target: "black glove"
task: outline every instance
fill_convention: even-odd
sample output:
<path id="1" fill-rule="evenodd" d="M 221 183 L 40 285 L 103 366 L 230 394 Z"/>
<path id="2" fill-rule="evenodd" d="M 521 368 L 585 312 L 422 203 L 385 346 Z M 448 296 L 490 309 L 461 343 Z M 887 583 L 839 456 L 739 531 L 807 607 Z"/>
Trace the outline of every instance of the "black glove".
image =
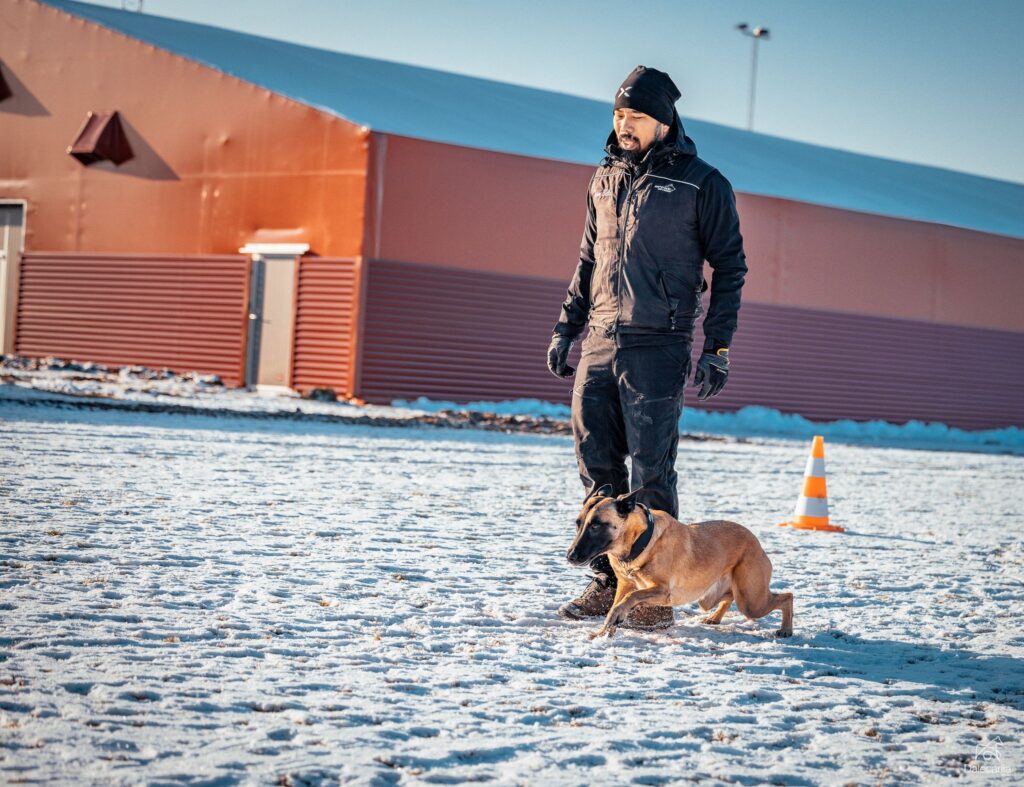
<path id="1" fill-rule="evenodd" d="M 697 368 L 694 378 L 694 385 L 700 387 L 698 399 L 703 400 L 717 395 L 722 389 L 727 381 L 729 365 L 729 348 L 721 348 L 714 352 L 707 350 L 703 352 L 698 361 Z"/>
<path id="2" fill-rule="evenodd" d="M 574 368 L 567 365 L 568 355 L 574 339 L 571 337 L 554 334 L 548 349 L 547 361 L 549 370 L 558 377 L 564 378 L 572 376 L 576 372 Z"/>

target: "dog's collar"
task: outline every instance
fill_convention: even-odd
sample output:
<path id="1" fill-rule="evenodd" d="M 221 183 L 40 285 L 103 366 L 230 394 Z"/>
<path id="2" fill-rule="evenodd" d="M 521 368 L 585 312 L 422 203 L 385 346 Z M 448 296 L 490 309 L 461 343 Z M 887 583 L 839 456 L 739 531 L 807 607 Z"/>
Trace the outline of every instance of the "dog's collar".
<path id="1" fill-rule="evenodd" d="M 640 503 L 637 504 L 646 512 L 646 529 L 634 543 L 629 553 L 624 562 L 629 564 L 638 558 L 648 545 L 652 537 L 655 528 L 653 515 L 650 508 Z"/>

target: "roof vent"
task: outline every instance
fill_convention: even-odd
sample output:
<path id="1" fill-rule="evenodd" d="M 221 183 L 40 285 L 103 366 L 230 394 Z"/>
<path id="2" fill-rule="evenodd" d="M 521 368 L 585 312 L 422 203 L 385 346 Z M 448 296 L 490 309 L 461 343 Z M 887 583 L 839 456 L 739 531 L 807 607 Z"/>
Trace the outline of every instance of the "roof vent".
<path id="1" fill-rule="evenodd" d="M 66 151 L 86 166 L 102 161 L 110 161 L 118 166 L 134 157 L 126 136 L 117 111 L 101 113 L 89 112 L 72 145 Z"/>
<path id="2" fill-rule="evenodd" d="M 0 102 L 1 102 L 13 96 L 13 92 L 3 76 L 2 68 L 0 68 Z"/>

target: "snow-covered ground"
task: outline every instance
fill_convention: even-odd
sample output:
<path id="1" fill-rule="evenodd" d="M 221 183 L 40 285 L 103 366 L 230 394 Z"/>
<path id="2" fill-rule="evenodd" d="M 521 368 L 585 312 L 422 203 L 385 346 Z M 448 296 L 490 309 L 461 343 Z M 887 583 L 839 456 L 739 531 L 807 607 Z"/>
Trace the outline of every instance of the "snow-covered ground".
<path id="1" fill-rule="evenodd" d="M 795 637 L 776 640 L 777 615 L 752 623 L 731 612 L 719 628 L 703 626 L 695 608 L 677 608 L 677 625 L 663 634 L 620 631 L 615 640 L 587 640 L 596 624 L 562 622 L 554 610 L 584 585 L 584 574 L 564 561 L 581 495 L 570 438 L 554 436 L 96 410 L 25 403 L 0 396 L 0 779 L 95 784 L 404 784 L 491 781 L 504 784 L 821 783 L 1020 783 L 1024 778 L 1024 457 L 826 444 L 831 513 L 847 534 L 803 532 L 775 526 L 791 512 L 801 486 L 807 443 L 768 439 L 683 442 L 679 461 L 682 519 L 732 518 L 756 532 L 776 567 L 773 586 L 795 593 Z"/>

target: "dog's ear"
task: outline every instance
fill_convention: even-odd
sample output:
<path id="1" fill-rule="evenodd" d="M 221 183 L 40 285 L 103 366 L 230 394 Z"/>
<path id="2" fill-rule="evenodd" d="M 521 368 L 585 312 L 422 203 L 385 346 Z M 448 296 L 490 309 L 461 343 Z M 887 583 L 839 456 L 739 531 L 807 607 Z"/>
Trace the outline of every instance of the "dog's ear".
<path id="1" fill-rule="evenodd" d="M 594 497 L 609 497 L 613 496 L 614 490 L 611 484 L 604 484 L 599 487 L 595 487 L 587 496 L 584 501 L 584 503 Z"/>
<path id="2" fill-rule="evenodd" d="M 635 509 L 638 494 L 643 491 L 643 488 L 639 488 L 625 495 L 622 495 L 616 498 L 615 503 L 616 510 L 619 515 L 625 517 Z"/>

